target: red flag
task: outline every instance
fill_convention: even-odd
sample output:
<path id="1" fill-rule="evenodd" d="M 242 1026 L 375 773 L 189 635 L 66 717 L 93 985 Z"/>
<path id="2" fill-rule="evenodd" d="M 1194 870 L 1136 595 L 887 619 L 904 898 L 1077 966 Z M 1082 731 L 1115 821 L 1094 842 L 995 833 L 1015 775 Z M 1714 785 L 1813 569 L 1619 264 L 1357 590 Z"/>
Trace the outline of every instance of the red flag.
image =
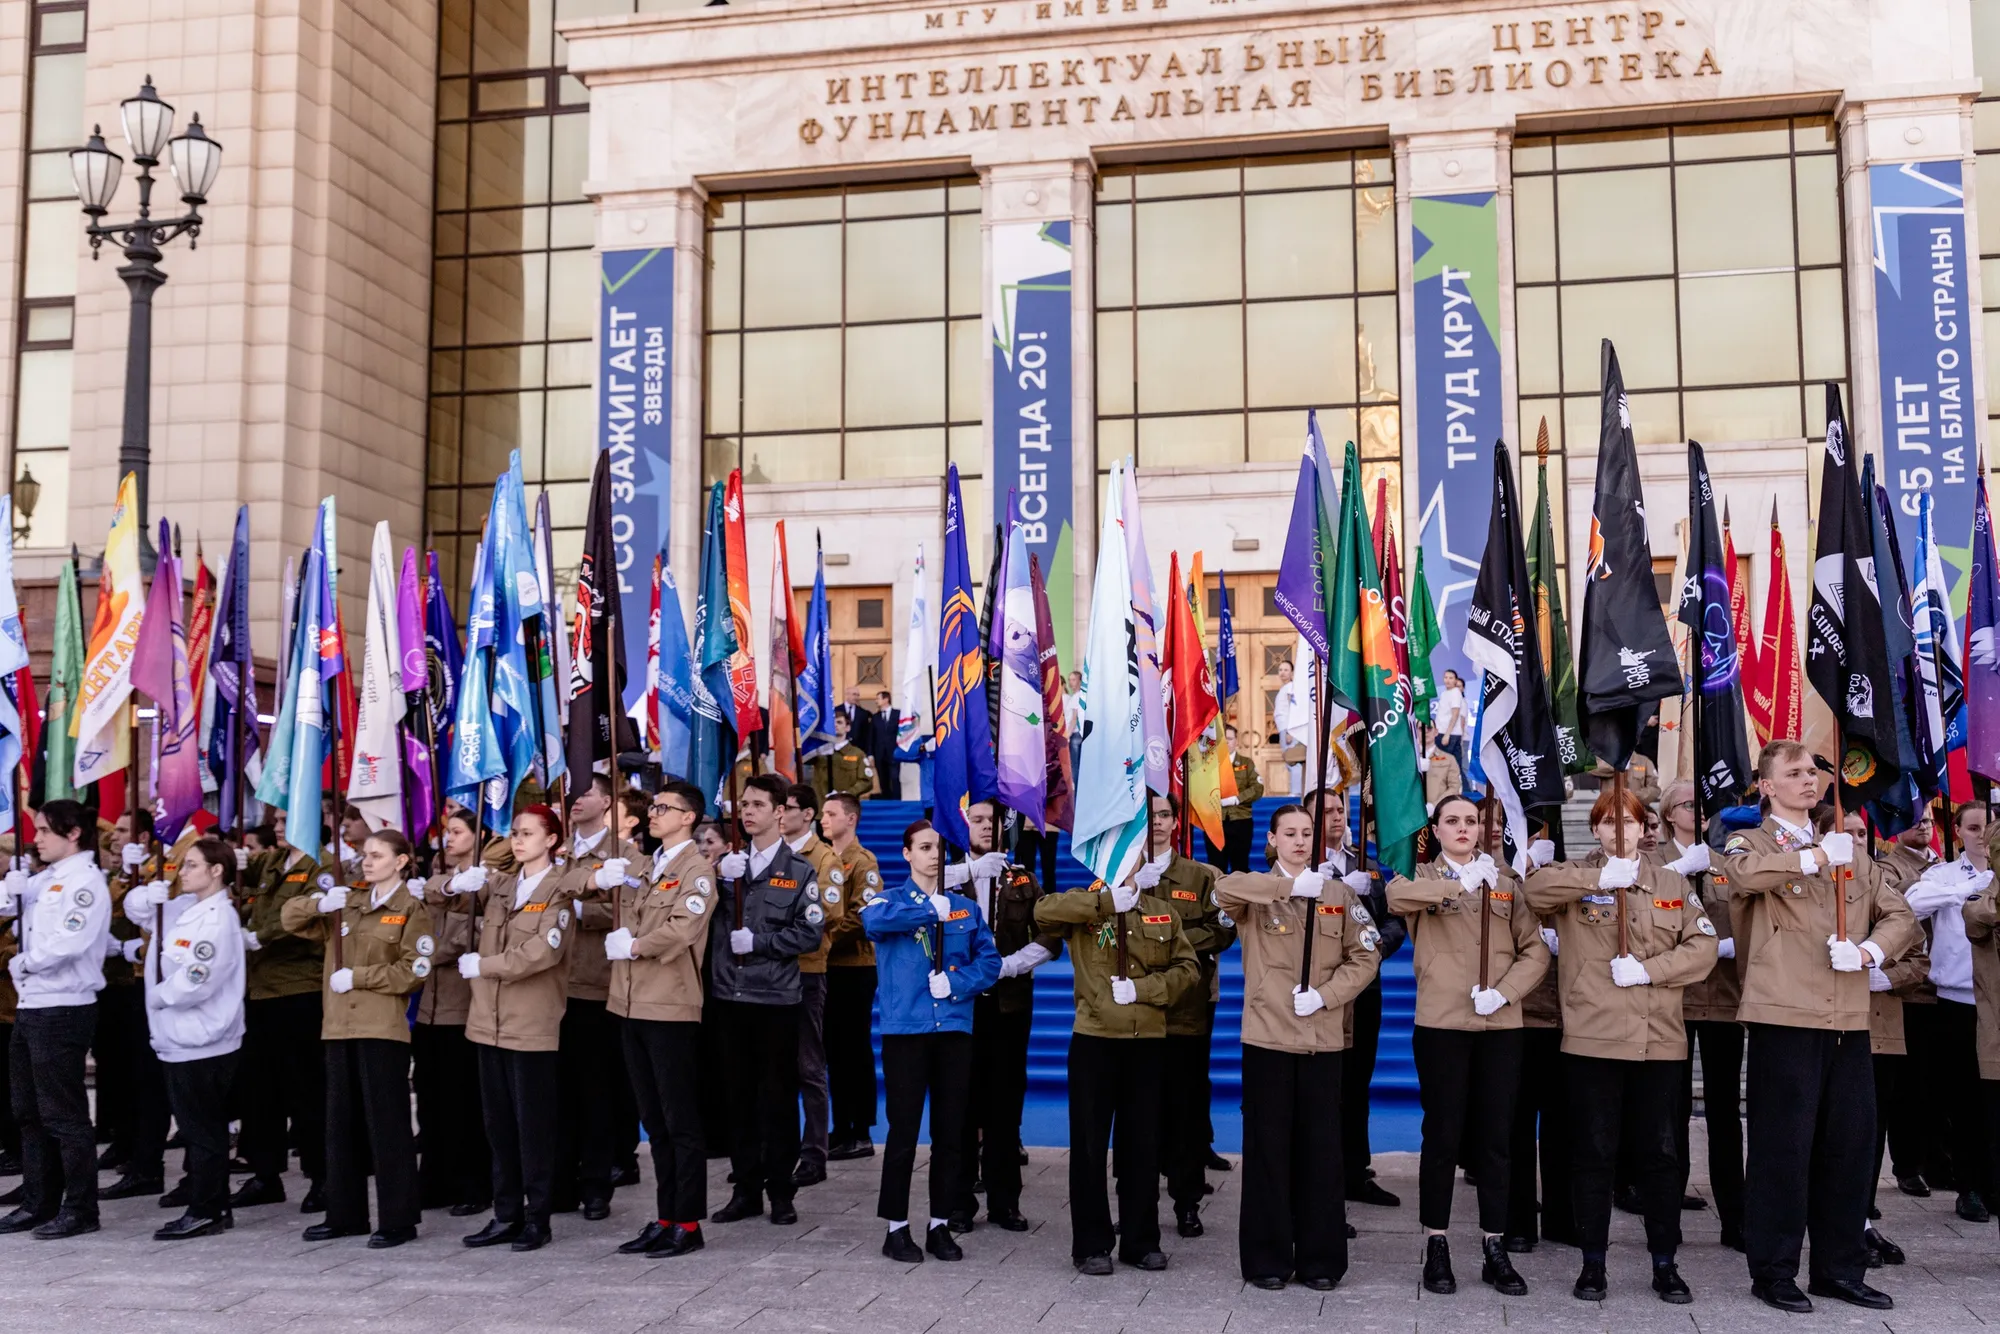
<path id="1" fill-rule="evenodd" d="M 1181 578 L 1177 551 L 1171 557 L 1168 587 L 1173 592 L 1164 657 L 1170 674 L 1170 707 L 1172 712 L 1170 758 L 1178 759 L 1194 744 L 1219 711 L 1205 648 L 1195 627 Z"/>
<path id="2" fill-rule="evenodd" d="M 1723 555 L 1730 582 L 1730 612 L 1731 624 L 1738 651 L 1742 678 L 1747 682 L 1757 676 L 1761 654 L 1761 645 L 1752 626 L 1749 608 L 1749 586 L 1733 542 L 1727 504 L 1725 504 L 1723 526 Z"/>
<path id="3" fill-rule="evenodd" d="M 197 539 L 195 585 L 187 630 L 187 647 L 191 693 L 198 709 L 203 696 L 214 618 L 217 591 L 215 581 L 204 560 L 199 539 Z"/>
<path id="4" fill-rule="evenodd" d="M 774 771 L 793 782 L 800 781 L 797 762 L 798 738 L 794 706 L 794 677 L 803 660 L 802 636 L 793 625 L 792 596 L 784 521 L 775 524 L 771 597 L 769 653 L 770 665 L 767 709 L 769 721 L 769 754 Z"/>
<path id="5" fill-rule="evenodd" d="M 729 602 L 739 647 L 729 660 L 728 670 L 739 738 L 747 738 L 764 727 L 758 699 L 757 675 L 752 648 L 750 597 L 748 587 L 747 544 L 741 472 L 732 469 L 725 487 L 725 570 Z"/>
<path id="6" fill-rule="evenodd" d="M 1802 733 L 1803 680 L 1782 533 L 1778 526 L 1774 502 L 1771 530 L 1771 574 L 1759 651 L 1751 672 L 1746 678 L 1746 701 L 1759 747 L 1774 739 L 1801 739 Z"/>
<path id="7" fill-rule="evenodd" d="M 1379 566 L 1383 596 L 1389 612 L 1389 627 L 1399 673 L 1407 681 L 1411 679 L 1408 644 L 1407 603 L 1403 584 L 1393 521 L 1382 524 L 1386 534 L 1380 543 L 1381 557 Z"/>

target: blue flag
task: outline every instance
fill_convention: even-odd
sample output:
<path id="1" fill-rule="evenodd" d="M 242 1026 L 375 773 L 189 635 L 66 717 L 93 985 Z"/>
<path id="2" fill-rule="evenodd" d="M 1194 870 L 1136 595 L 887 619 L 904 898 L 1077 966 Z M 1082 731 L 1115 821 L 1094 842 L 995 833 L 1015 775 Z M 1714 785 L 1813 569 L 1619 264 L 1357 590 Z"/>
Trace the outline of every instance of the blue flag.
<path id="1" fill-rule="evenodd" d="M 429 685 L 426 697 L 435 739 L 434 751 L 437 756 L 449 756 L 457 690 L 463 667 L 463 649 L 459 630 L 441 579 L 437 551 L 427 552 L 428 592 L 424 613 L 424 638 Z"/>
<path id="2" fill-rule="evenodd" d="M 280 807 L 286 811 L 286 842 L 313 857 L 321 854 L 323 770 L 327 754 L 327 697 L 322 628 L 332 622 L 332 610 L 326 601 L 328 584 L 324 542 L 332 522 L 332 499 L 322 501 L 299 588 L 295 633 L 290 654 L 291 671 L 256 796 L 266 804 Z"/>
<path id="3" fill-rule="evenodd" d="M 669 775 L 683 776 L 688 772 L 694 716 L 694 673 L 690 640 L 676 582 L 670 568 L 662 560 L 661 571 L 658 682 L 659 718 L 662 770 Z"/>
<path id="4" fill-rule="evenodd" d="M 693 714 L 687 780 L 700 788 L 713 807 L 718 803 L 737 749 L 729 663 L 738 648 L 728 594 L 726 551 L 725 483 L 712 484 L 703 533 L 699 582 L 691 631 L 694 672 L 692 680 Z"/>
<path id="5" fill-rule="evenodd" d="M 1975 471 L 1977 491 L 1971 543 L 1964 671 L 1967 708 L 1967 764 L 1971 772 L 1992 779 L 2000 779 L 2000 573 L 1996 573 L 1993 527 L 1983 469 Z"/>
<path id="6" fill-rule="evenodd" d="M 1333 518 L 1336 500 L 1330 463 L 1315 413 L 1309 413 L 1307 438 L 1297 478 L 1294 501 L 1274 594 L 1276 605 L 1306 641 L 1314 655 L 1324 662 L 1332 661 L 1329 624 L 1337 548 Z"/>
<path id="7" fill-rule="evenodd" d="M 804 630 L 805 665 L 796 682 L 798 732 L 802 740 L 800 758 L 803 762 L 835 749 L 832 671 L 830 655 L 830 621 L 825 581 L 823 551 L 816 551 L 816 572 Z"/>
<path id="8" fill-rule="evenodd" d="M 964 811 L 972 803 L 997 796 L 997 783 L 977 608 L 973 594 L 958 471 L 955 464 L 949 468 L 934 737 L 935 743 L 934 822 L 944 842 L 960 847 L 970 846 Z"/>
<path id="9" fill-rule="evenodd" d="M 541 732 L 537 725 L 538 700 L 526 647 L 529 623 L 541 617 L 541 603 L 521 477 L 519 452 L 513 452 L 508 470 L 497 480 L 490 505 L 486 538 L 495 611 L 491 673 L 492 718 L 504 766 L 505 785 L 489 783 L 485 791 L 485 824 L 495 831 L 511 825 L 513 795 L 535 772 L 542 751 Z"/>
<path id="10" fill-rule="evenodd" d="M 495 602 L 487 546 L 483 541 L 475 549 L 472 585 L 469 594 L 465 654 L 455 695 L 451 747 L 445 773 L 445 786 L 448 797 L 471 810 L 481 809 L 481 790 L 493 780 L 504 780 L 505 768 L 494 726 L 489 671 L 493 655 Z"/>
<path id="11" fill-rule="evenodd" d="M 1226 570 L 1218 571 L 1218 589 L 1220 600 L 1219 638 L 1218 647 L 1220 699 L 1225 702 L 1239 692 L 1238 660 Z"/>
<path id="12" fill-rule="evenodd" d="M 209 672 L 215 686 L 214 724 L 208 740 L 206 763 L 217 784 L 220 828 L 234 830 L 238 824 L 239 792 L 258 750 L 256 682 L 252 661 L 249 613 L 250 560 L 248 506 L 240 507 L 215 611 Z M 231 755 L 231 733 L 237 737 L 238 751 Z"/>

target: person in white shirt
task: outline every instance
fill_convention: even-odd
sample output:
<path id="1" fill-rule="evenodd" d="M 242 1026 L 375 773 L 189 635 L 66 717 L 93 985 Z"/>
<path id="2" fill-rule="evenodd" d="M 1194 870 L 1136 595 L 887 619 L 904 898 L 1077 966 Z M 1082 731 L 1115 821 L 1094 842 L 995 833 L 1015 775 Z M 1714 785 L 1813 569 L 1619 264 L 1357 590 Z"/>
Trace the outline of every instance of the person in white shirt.
<path id="1" fill-rule="evenodd" d="M 8 872 L 0 899 L 0 914 L 19 917 L 20 950 L 8 964 L 18 995 L 18 1012 L 10 1054 L 10 1096 L 22 1143 L 23 1203 L 0 1220 L 0 1234 L 32 1230 L 38 1239 L 63 1239 L 99 1229 L 95 1140 L 85 1083 L 85 1057 L 95 1029 L 111 915 L 109 889 L 96 861 L 97 826 L 90 812 L 73 800 L 48 801 L 35 816 L 36 853 L 45 869 L 31 876 L 20 868 Z"/>
<path id="2" fill-rule="evenodd" d="M 179 1240 L 220 1233 L 234 1225 L 229 1203 L 229 1098 L 245 1029 L 245 936 L 230 892 L 239 878 L 234 850 L 218 838 L 202 838 L 189 847 L 180 863 L 178 895 L 162 879 L 129 891 L 123 903 L 127 918 L 147 932 L 160 925 L 142 963 L 150 1042 L 161 1061 L 169 1104 L 187 1150 L 186 1213 L 154 1232 L 157 1240 Z"/>
<path id="3" fill-rule="evenodd" d="M 1433 718 L 1436 729 L 1438 747 L 1453 758 L 1461 767 L 1462 773 L 1465 760 L 1464 748 L 1467 720 L 1464 681 L 1456 671 L 1448 669 L 1443 672 L 1443 685 L 1433 707 Z"/>
<path id="4" fill-rule="evenodd" d="M 1294 680 L 1294 665 L 1287 660 L 1279 666 L 1280 684 L 1273 698 L 1271 725 L 1289 774 L 1289 795 L 1298 796 L 1304 792 L 1305 767 L 1315 731 L 1310 687 Z"/>

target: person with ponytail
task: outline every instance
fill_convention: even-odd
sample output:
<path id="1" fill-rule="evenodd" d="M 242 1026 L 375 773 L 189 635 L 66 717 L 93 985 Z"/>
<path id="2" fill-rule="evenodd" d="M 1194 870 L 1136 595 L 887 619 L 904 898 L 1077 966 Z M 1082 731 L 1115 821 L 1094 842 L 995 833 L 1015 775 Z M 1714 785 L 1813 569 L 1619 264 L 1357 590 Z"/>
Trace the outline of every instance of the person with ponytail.
<path id="1" fill-rule="evenodd" d="M 412 1032 L 413 1081 L 420 1152 L 420 1194 L 424 1209 L 447 1208 L 453 1218 L 485 1213 L 491 1202 L 491 1167 L 481 1108 L 477 1050 L 467 1038 L 466 1027 L 471 1005 L 471 985 L 458 973 L 457 960 L 474 947 L 474 920 L 469 899 L 447 896 L 444 891 L 453 876 L 480 864 L 482 839 L 476 814 L 454 805 L 446 814 L 433 871 L 426 883 L 426 901 L 432 905 L 436 950 L 415 1011 Z"/>

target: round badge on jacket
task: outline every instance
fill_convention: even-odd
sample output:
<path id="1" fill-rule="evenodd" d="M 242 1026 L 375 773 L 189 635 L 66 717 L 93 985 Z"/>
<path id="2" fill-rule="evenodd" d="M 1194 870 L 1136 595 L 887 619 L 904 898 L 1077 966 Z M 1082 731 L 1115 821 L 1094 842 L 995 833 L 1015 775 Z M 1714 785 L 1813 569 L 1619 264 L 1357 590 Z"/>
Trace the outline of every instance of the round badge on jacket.
<path id="1" fill-rule="evenodd" d="M 545 938 L 550 949 L 556 949 L 560 948 L 562 941 L 561 929 L 551 928 L 546 934 Z"/>
<path id="2" fill-rule="evenodd" d="M 416 952 L 421 957 L 427 958 L 433 954 L 435 949 L 435 943 L 432 936 L 425 934 L 418 937 L 415 946 Z"/>
<path id="3" fill-rule="evenodd" d="M 683 905 L 687 912 L 698 917 L 706 913 L 706 902 L 699 894 L 688 896 Z"/>
<path id="4" fill-rule="evenodd" d="M 205 962 L 213 958 L 215 951 L 214 944 L 206 940 L 202 940 L 195 943 L 192 947 L 192 954 L 198 960 Z"/>
<path id="5" fill-rule="evenodd" d="M 94 902 L 95 896 L 94 891 L 87 887 L 78 890 L 73 897 L 76 905 L 80 907 L 90 907 Z"/>
<path id="6" fill-rule="evenodd" d="M 330 891 L 336 888 L 336 879 L 331 873 L 323 872 L 319 876 L 316 883 L 322 891 Z"/>
<path id="7" fill-rule="evenodd" d="M 419 957 L 413 962 L 412 969 L 413 976 L 419 980 L 427 978 L 432 970 L 431 960 L 427 957 Z"/>

